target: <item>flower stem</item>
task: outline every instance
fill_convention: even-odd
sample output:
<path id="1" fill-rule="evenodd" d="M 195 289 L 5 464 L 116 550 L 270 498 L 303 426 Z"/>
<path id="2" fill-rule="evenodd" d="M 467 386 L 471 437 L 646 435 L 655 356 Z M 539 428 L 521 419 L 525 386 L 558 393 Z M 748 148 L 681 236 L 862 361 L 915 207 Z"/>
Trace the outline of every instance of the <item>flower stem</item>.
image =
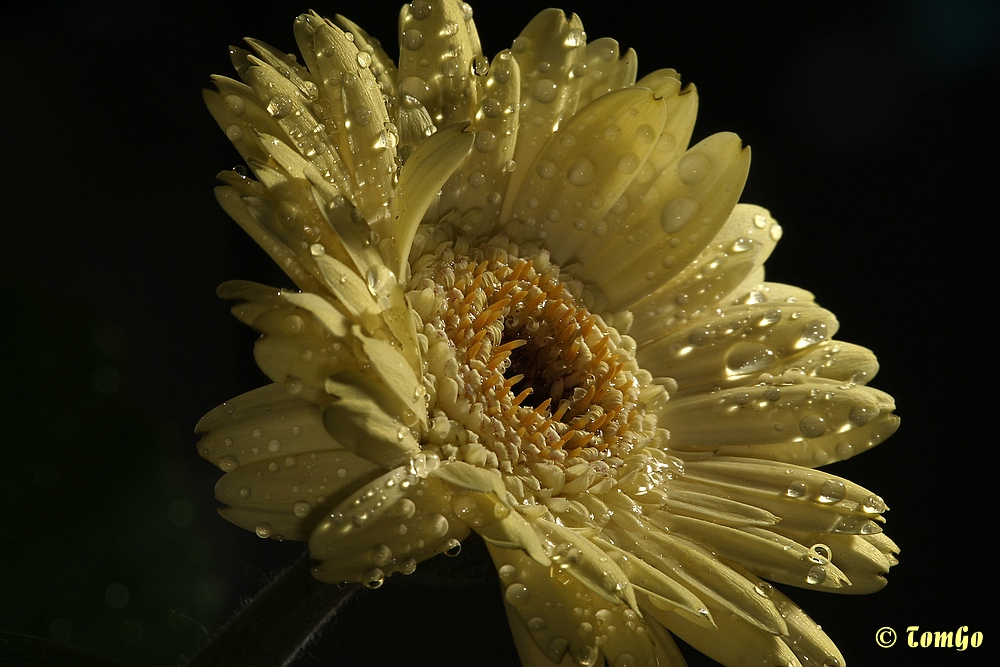
<path id="1" fill-rule="evenodd" d="M 245 667 L 269 667 L 290 665 L 301 651 L 321 629 L 360 588 L 357 584 L 343 588 L 317 581 L 311 574 L 312 561 L 306 553 L 288 568 L 281 572 L 227 622 L 190 661 L 186 663 L 186 667 L 210 667 L 230 665 Z"/>

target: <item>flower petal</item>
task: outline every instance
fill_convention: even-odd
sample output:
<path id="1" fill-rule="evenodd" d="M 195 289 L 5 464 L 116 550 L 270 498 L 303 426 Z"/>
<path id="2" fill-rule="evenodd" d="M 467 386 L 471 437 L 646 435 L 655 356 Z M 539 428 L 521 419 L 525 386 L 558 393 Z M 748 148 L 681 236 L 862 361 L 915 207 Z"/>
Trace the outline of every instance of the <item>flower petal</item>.
<path id="1" fill-rule="evenodd" d="M 417 227 L 431 203 L 435 200 L 444 183 L 466 158 L 473 144 L 474 136 L 465 131 L 466 126 L 457 124 L 439 131 L 419 146 L 409 158 L 401 170 L 396 189 L 396 205 L 394 229 L 397 259 L 394 270 L 398 276 L 408 275 L 405 266 Z"/>
<path id="2" fill-rule="evenodd" d="M 587 43 L 586 54 L 586 69 L 581 85 L 579 107 L 583 107 L 593 100 L 611 92 L 634 84 L 637 72 L 637 55 L 633 49 L 629 49 L 622 55 L 616 40 L 608 38 L 601 38 Z"/>
<path id="3" fill-rule="evenodd" d="M 398 75 L 400 95 L 416 98 L 427 110 L 439 130 L 451 124 L 471 119 L 478 102 L 472 75 L 472 64 L 475 57 L 483 55 L 471 11 L 464 3 L 447 1 L 419 6 L 404 5 L 399 17 L 400 55 Z"/>
<path id="4" fill-rule="evenodd" d="M 446 498 L 446 487 L 441 480 L 415 474 L 413 465 L 389 471 L 344 500 L 316 526 L 309 539 L 309 549 L 312 557 L 323 562 L 313 571 L 316 577 L 326 582 L 363 581 L 370 585 L 379 585 L 383 576 L 397 571 L 412 572 L 417 563 L 450 548 L 468 535 L 468 528 L 455 517 Z"/>
<path id="5" fill-rule="evenodd" d="M 520 125 L 513 160 L 518 168 L 511 174 L 509 193 L 518 192 L 529 173 L 528 167 L 536 162 L 536 158 L 554 131 L 573 115 L 577 108 L 580 92 L 579 66 L 586 62 L 586 39 L 580 19 L 574 14 L 568 19 L 560 9 L 547 9 L 535 16 L 514 41 L 511 50 L 520 70 L 521 89 L 526 92 L 520 96 Z M 502 214 L 501 221 L 506 222 L 509 216 Z"/>
<path id="6" fill-rule="evenodd" d="M 461 214 L 460 223 L 463 231 L 472 238 L 489 234 L 500 219 L 501 193 L 506 192 L 519 124 L 520 73 L 516 61 L 506 49 L 494 58 L 482 88 L 482 100 L 469 129 L 474 135 L 473 150 L 469 152 L 464 164 L 449 180 L 443 190 L 438 210 L 442 215 L 456 209 Z"/>
<path id="7" fill-rule="evenodd" d="M 611 93 L 596 100 L 570 119 L 549 140 L 533 163 L 524 165 L 529 171 L 517 190 L 505 201 L 502 219 L 515 218 L 526 227 L 527 238 L 544 238 L 555 262 L 564 264 L 606 214 L 635 176 L 636 171 L 651 151 L 666 117 L 666 104 L 647 89 L 632 88 Z"/>
<path id="8" fill-rule="evenodd" d="M 388 390 L 356 376 L 340 375 L 326 379 L 326 392 L 337 399 L 328 406 L 324 414 L 324 423 L 329 433 L 336 433 L 338 441 L 346 448 L 388 469 L 396 466 L 410 458 L 420 450 L 410 430 L 398 419 L 389 415 L 399 413 L 392 409 L 397 405 L 396 398 L 388 396 Z"/>
<path id="9" fill-rule="evenodd" d="M 746 204 L 737 204 L 723 227 L 713 241 L 679 273 L 654 292 L 638 301 L 632 308 L 634 319 L 629 331 L 640 347 L 704 313 L 731 293 L 767 259 L 775 245 L 781 230 L 766 209 Z"/>
<path id="10" fill-rule="evenodd" d="M 779 636 L 769 633 L 718 607 L 710 606 L 710 610 L 718 628 L 706 628 L 693 622 L 682 616 L 659 609 L 651 604 L 642 604 L 643 612 L 662 624 L 674 634 L 697 650 L 727 667 L 734 667 L 746 665 L 782 665 L 786 667 L 802 667 L 800 662 Z"/>
<path id="11" fill-rule="evenodd" d="M 605 262 L 597 257 L 587 263 L 593 269 L 587 277 L 603 289 L 611 311 L 627 308 L 680 271 L 708 245 L 725 223 L 736 204 L 746 179 L 751 155 L 735 134 L 721 133 L 707 138 L 687 151 L 675 164 L 661 172 L 637 206 L 627 212 L 633 224 L 621 228 L 608 238 Z"/>
<path id="12" fill-rule="evenodd" d="M 639 557 L 599 539 L 595 543 L 607 552 L 628 578 L 631 584 L 643 593 L 658 608 L 686 614 L 694 622 L 712 627 L 713 623 L 711 616 L 700 599 L 687 588 L 648 564 Z"/>

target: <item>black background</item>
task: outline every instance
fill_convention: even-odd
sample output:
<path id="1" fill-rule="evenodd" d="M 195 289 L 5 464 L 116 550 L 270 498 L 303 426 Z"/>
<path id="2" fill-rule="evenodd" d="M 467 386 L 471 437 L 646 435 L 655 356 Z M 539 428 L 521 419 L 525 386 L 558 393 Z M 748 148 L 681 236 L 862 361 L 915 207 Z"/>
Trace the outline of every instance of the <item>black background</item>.
<path id="1" fill-rule="evenodd" d="M 188 653 L 273 571 L 301 551 L 301 545 L 264 541 L 217 518 L 212 488 L 220 473 L 196 456 L 193 424 L 208 408 L 265 382 L 251 359 L 252 338 L 213 295 L 217 284 L 233 277 L 288 284 L 213 201 L 214 173 L 237 165 L 239 157 L 202 106 L 200 92 L 212 73 L 232 74 L 225 46 L 251 35 L 293 52 L 292 19 L 308 6 L 283 3 L 82 2 L 15 10 L 2 25 L 2 142 L 3 196 L 0 493 L 0 629 L 50 637 L 137 665 L 170 665 Z M 742 200 L 768 206 L 786 232 L 768 266 L 768 278 L 809 288 L 842 322 L 838 337 L 874 349 L 883 368 L 873 385 L 894 395 L 903 422 L 898 434 L 875 450 L 829 469 L 880 493 L 891 507 L 887 531 L 903 550 L 886 590 L 864 599 L 791 590 L 792 596 L 829 632 L 851 663 L 986 665 L 1000 636 L 987 604 L 997 553 L 985 536 L 996 532 L 995 254 L 997 118 L 998 5 L 989 2 L 775 3 L 599 3 L 571 0 L 563 8 L 581 15 L 590 40 L 607 35 L 638 51 L 640 75 L 669 66 L 699 86 L 700 110 L 694 141 L 724 129 L 737 132 L 753 149 L 753 164 Z M 358 598 L 325 633 L 303 665 L 400 665 L 429 660 L 448 665 L 515 665 L 516 659 L 494 578 L 474 575 L 446 587 L 395 582 Z M 952 630 L 964 625 L 984 633 L 983 647 L 966 651 L 876 647 L 877 628 Z M 481 3 L 473 7 L 486 54 L 507 46 L 543 3 Z M 345 13 L 394 51 L 397 7 L 391 2 L 315 5 L 320 13 Z M 464 572 L 488 573 L 466 550 Z M 691 666 L 711 663 L 688 651 Z"/>

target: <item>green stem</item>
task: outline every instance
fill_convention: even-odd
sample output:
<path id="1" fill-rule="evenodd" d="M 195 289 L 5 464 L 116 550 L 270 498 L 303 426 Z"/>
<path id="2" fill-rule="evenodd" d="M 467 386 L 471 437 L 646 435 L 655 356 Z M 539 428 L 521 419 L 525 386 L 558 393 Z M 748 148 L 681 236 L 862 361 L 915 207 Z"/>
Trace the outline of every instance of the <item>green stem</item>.
<path id="1" fill-rule="evenodd" d="M 230 665 L 244 667 L 268 667 L 289 665 L 314 636 L 361 587 L 356 584 L 343 588 L 317 581 L 311 574 L 312 560 L 305 554 L 292 565 L 280 573 L 228 621 L 188 663 L 185 667 L 214 667 Z"/>

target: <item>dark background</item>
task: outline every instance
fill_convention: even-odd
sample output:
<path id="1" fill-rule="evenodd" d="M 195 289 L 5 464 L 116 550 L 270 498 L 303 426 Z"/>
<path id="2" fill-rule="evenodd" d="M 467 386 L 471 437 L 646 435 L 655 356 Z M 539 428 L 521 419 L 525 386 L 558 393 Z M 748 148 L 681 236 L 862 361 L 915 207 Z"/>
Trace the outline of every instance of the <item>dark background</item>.
<path id="1" fill-rule="evenodd" d="M 288 284 L 213 201 L 214 173 L 238 165 L 239 157 L 202 106 L 200 92 L 212 73 L 232 74 L 225 46 L 251 35 L 293 52 L 292 20 L 307 4 L 238 2 L 194 4 L 84 2 L 36 5 L 7 14 L 2 25 L 2 205 L 0 352 L 0 629 L 47 637 L 137 665 L 172 665 L 199 645 L 269 574 L 301 552 L 301 544 L 266 542 L 219 519 L 211 489 L 220 473 L 196 455 L 193 423 L 214 405 L 265 382 L 251 359 L 253 334 L 234 321 L 213 289 L 229 278 Z M 701 103 L 695 141 L 717 131 L 734 130 L 753 148 L 753 164 L 743 200 L 767 206 L 786 229 L 768 265 L 768 279 L 804 286 L 841 319 L 840 338 L 875 349 L 883 370 L 872 384 L 894 395 L 903 426 L 893 438 L 869 453 L 829 469 L 880 493 L 892 507 L 886 531 L 903 549 L 886 590 L 864 599 L 793 590 L 791 594 L 835 640 L 851 663 L 986 665 L 997 656 L 998 627 L 986 605 L 997 553 L 985 536 L 996 531 L 995 271 L 995 192 L 999 5 L 993 2 L 785 3 L 701 2 L 640 9 L 645 2 L 565 0 L 563 8 L 581 15 L 590 39 L 609 35 L 639 53 L 640 74 L 670 66 L 698 85 Z M 402 665 L 429 659 L 456 666 L 517 664 L 495 582 L 467 551 L 457 559 L 467 578 L 445 587 L 393 580 L 356 600 L 311 650 L 314 665 Z M 966 651 L 877 647 L 873 637 L 880 626 L 909 627 L 946 631 L 965 625 L 985 633 L 983 647 Z M 485 52 L 492 57 L 547 3 L 474 3 Z M 344 13 L 395 50 L 396 4 L 344 2 L 314 6 L 320 13 Z M 690 665 L 710 664 L 690 651 Z"/>

